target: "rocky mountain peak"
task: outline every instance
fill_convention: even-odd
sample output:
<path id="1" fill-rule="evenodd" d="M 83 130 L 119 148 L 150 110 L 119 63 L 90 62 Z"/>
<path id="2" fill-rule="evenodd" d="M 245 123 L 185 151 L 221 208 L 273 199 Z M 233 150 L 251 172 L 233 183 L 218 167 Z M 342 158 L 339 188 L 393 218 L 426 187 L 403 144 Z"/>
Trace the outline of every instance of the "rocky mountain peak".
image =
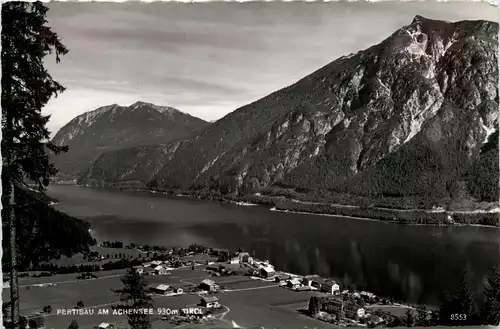
<path id="1" fill-rule="evenodd" d="M 135 109 L 144 108 L 151 108 L 161 113 L 166 115 L 173 116 L 177 114 L 183 114 L 183 113 L 176 109 L 172 107 L 166 106 L 161 106 L 154 104 L 146 102 L 140 101 L 138 101 L 129 106 L 129 108 L 135 110 Z"/>

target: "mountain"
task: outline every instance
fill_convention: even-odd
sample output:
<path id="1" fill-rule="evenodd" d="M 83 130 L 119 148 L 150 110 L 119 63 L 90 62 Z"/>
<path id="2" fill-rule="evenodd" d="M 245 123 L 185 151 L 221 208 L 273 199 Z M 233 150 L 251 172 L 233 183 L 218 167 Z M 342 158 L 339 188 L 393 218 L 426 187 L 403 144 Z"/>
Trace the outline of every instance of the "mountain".
<path id="1" fill-rule="evenodd" d="M 209 124 L 200 119 L 181 112 L 171 107 L 161 106 L 143 102 L 137 102 L 128 107 L 115 104 L 98 108 L 98 109 L 79 115 L 59 130 L 51 141 L 57 145 L 69 145 L 69 152 L 54 157 L 55 166 L 60 170 L 60 176 L 68 178 L 78 178 L 100 154 L 117 149 L 151 144 L 166 143 L 178 138 L 185 137 Z"/>
<path id="2" fill-rule="evenodd" d="M 471 169 L 479 166 L 498 183 L 498 170 L 480 164 L 481 150 L 498 127 L 498 23 L 483 21 L 446 22 L 416 16 L 410 24 L 401 28 L 382 42 L 358 53 L 341 57 L 292 85 L 236 110 L 202 130 L 193 137 L 162 145 L 125 149 L 101 155 L 80 179 L 82 183 L 104 185 L 127 181 L 138 181 L 151 186 L 197 190 L 206 189 L 241 195 L 252 193 L 271 186 L 276 186 L 303 191 L 332 191 L 371 197 L 412 197 L 449 198 L 463 185 L 473 186 Z"/>

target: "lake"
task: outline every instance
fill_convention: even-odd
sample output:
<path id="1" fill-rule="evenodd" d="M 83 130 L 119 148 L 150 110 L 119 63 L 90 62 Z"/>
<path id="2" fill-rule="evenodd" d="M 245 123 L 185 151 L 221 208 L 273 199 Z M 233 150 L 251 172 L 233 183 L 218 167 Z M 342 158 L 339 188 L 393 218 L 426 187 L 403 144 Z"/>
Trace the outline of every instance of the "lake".
<path id="1" fill-rule="evenodd" d="M 242 206 L 138 192 L 123 192 L 66 185 L 50 185 L 48 194 L 58 199 L 57 209 L 73 216 L 85 219 L 91 223 L 93 236 L 99 241 L 114 240 L 143 244 L 173 246 L 187 246 L 192 243 L 235 250 L 241 247 L 261 259 L 267 259 L 280 270 L 300 274 L 316 274 L 336 278 L 383 296 L 390 296 L 406 302 L 435 304 L 442 293 L 457 284 L 462 269 L 468 268 L 472 274 L 470 287 L 479 290 L 485 277 L 494 265 L 500 263 L 500 229 L 487 227 L 450 227 L 408 226 L 382 222 L 333 217 L 275 212 L 264 206 Z"/>

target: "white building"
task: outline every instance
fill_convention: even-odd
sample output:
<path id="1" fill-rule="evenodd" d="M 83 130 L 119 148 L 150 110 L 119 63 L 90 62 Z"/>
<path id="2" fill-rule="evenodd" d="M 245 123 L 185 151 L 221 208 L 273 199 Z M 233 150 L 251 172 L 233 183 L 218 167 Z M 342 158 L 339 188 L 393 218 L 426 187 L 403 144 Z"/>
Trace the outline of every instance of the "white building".
<path id="1" fill-rule="evenodd" d="M 287 280 L 286 286 L 293 289 L 302 286 L 302 283 L 300 279 L 298 278 L 295 278 Z"/>
<path id="2" fill-rule="evenodd" d="M 144 272 L 144 267 L 142 266 L 135 266 L 134 268 L 137 273 L 142 275 Z"/>
<path id="3" fill-rule="evenodd" d="M 165 266 L 159 265 L 158 266 L 154 268 L 156 276 L 157 275 L 166 275 L 170 274 Z"/>
<path id="4" fill-rule="evenodd" d="M 150 290 L 155 293 L 160 294 L 161 294 L 165 295 L 171 291 L 171 287 L 168 285 L 164 284 L 160 284 L 160 285 L 154 287 L 150 287 Z"/>
<path id="5" fill-rule="evenodd" d="M 321 283 L 320 291 L 328 294 L 335 295 L 339 294 L 340 292 L 340 286 L 334 281 L 327 281 Z"/>
<path id="6" fill-rule="evenodd" d="M 268 266 L 266 267 L 261 267 L 259 271 L 259 275 L 263 278 L 270 278 L 274 276 L 275 274 L 274 268 Z"/>
<path id="7" fill-rule="evenodd" d="M 217 297 L 213 296 L 208 296 L 210 297 L 203 297 L 201 300 L 201 304 L 203 307 L 210 308 L 216 308 L 220 307 L 219 301 Z"/>
<path id="8" fill-rule="evenodd" d="M 240 262 L 240 261 L 239 257 L 235 257 L 231 258 L 228 262 L 230 264 L 239 264 Z"/>

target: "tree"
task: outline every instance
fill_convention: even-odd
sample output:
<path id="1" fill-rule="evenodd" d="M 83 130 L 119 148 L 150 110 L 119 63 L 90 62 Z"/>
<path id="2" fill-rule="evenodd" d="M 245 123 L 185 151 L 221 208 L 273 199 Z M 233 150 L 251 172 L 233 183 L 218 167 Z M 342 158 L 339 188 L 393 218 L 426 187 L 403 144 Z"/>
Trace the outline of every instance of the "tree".
<path id="1" fill-rule="evenodd" d="M 431 311 L 431 314 L 429 322 L 429 326 L 438 326 L 440 322 L 440 317 L 439 312 L 438 310 L 435 310 Z"/>
<path id="2" fill-rule="evenodd" d="M 52 308 L 51 305 L 47 305 L 43 307 L 43 312 L 46 313 L 50 313 L 52 312 Z"/>
<path id="3" fill-rule="evenodd" d="M 404 325 L 404 323 L 400 317 L 395 316 L 390 320 L 388 321 L 387 326 L 390 327 L 399 327 Z"/>
<path id="4" fill-rule="evenodd" d="M 116 293 L 120 295 L 120 300 L 124 303 L 120 307 L 127 309 L 145 309 L 153 307 L 154 305 L 152 298 L 146 294 L 145 289 L 147 285 L 143 277 L 132 268 L 131 267 L 122 278 L 123 288 L 115 291 Z M 151 320 L 148 314 L 132 314 L 134 313 L 128 315 L 128 322 L 132 329 L 151 329 Z"/>
<path id="5" fill-rule="evenodd" d="M 416 320 L 416 326 L 429 326 L 428 316 L 428 312 L 426 307 L 424 306 L 420 306 L 418 307 L 417 308 L 417 312 L 418 314 Z"/>
<path id="6" fill-rule="evenodd" d="M 79 300 L 81 301 L 78 301 L 76 305 L 78 309 L 79 308 L 84 308 L 84 304 L 83 301 Z"/>
<path id="7" fill-rule="evenodd" d="M 468 275 L 468 271 L 463 271 L 461 279 L 453 294 L 447 294 L 442 302 L 439 313 L 440 317 L 440 321 L 442 325 L 474 325 L 477 319 L 475 307 L 474 295 L 469 288 Z"/>
<path id="8" fill-rule="evenodd" d="M 413 327 L 414 323 L 414 318 L 413 313 L 411 309 L 407 309 L 407 310 L 405 313 L 403 320 L 405 326 L 408 327 Z"/>
<path id="9" fill-rule="evenodd" d="M 2 219 L 6 223 L 10 248 L 8 255 L 10 279 L 11 317 L 12 324 L 16 327 L 19 321 L 19 298 L 17 252 L 17 227 L 16 208 L 24 205 L 16 201 L 16 187 L 25 185 L 24 180 L 28 178 L 35 182 L 41 190 L 48 184 L 49 177 L 55 173 L 55 168 L 50 164 L 46 151 L 46 146 L 57 153 L 63 149 L 44 141 L 48 140 L 50 135 L 45 126 L 49 118 L 41 115 L 41 109 L 53 95 L 64 90 L 62 86 L 53 80 L 43 66 L 43 58 L 55 48 L 56 58 L 59 62 L 59 54 L 64 54 L 68 51 L 60 42 L 56 34 L 48 27 L 44 25 L 47 8 L 41 3 L 9 2 L 2 4 L 2 93 L 1 101 L 2 111 L 2 207 Z"/>
<path id="10" fill-rule="evenodd" d="M 19 324 L 19 328 L 23 328 L 24 329 L 28 325 L 28 321 L 26 317 L 22 316 L 20 316 Z"/>
<path id="11" fill-rule="evenodd" d="M 320 301 L 319 297 L 315 296 L 314 296 L 310 298 L 309 303 L 308 310 L 310 315 L 313 316 L 314 316 L 319 313 L 320 309 Z"/>
<path id="12" fill-rule="evenodd" d="M 56 62 L 60 60 L 59 56 L 66 54 L 67 50 L 53 31 L 46 24 L 46 14 L 48 9 L 40 2 L 10 2 L 2 4 L 2 81 L 1 105 L 2 109 L 2 139 L 1 143 L 2 157 L 2 225 L 4 237 L 2 241 L 3 252 L 2 265 L 3 271 L 10 274 L 11 323 L 16 328 L 19 323 L 19 299 L 18 270 L 62 254 L 69 256 L 86 249 L 94 242 L 88 231 L 90 226 L 82 221 L 58 212 L 49 205 L 51 200 L 43 193 L 50 179 L 57 171 L 49 159 L 48 151 L 55 153 L 67 151 L 67 147 L 56 146 L 49 142 L 50 133 L 46 127 L 49 117 L 41 114 L 42 107 L 54 96 L 63 91 L 64 87 L 52 79 L 44 67 L 44 57 L 55 50 Z M 31 191 L 25 181 L 30 180 L 36 184 L 39 193 Z"/>
<path id="13" fill-rule="evenodd" d="M 79 326 L 76 320 L 72 320 L 68 328 L 69 329 L 79 329 Z"/>
<path id="14" fill-rule="evenodd" d="M 481 320 L 482 324 L 496 326 L 500 325 L 500 266 L 496 266 L 493 270 L 492 274 L 488 278 L 484 288 L 485 299 L 481 311 Z"/>

